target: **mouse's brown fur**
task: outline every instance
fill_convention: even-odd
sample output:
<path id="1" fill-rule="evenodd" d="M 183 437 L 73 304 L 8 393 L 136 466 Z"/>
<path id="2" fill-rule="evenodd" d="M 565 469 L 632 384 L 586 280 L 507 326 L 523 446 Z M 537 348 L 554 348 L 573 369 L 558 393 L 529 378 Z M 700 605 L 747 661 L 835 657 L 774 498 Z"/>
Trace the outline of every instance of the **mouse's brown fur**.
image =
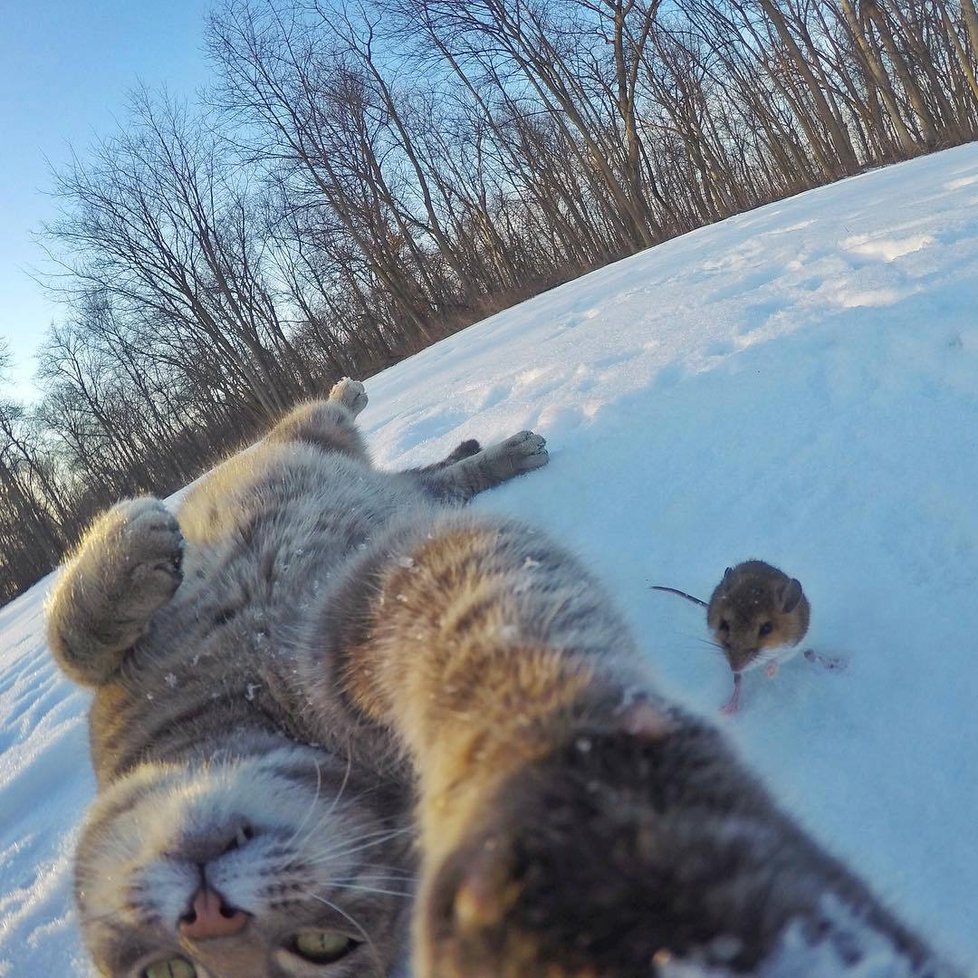
<path id="1" fill-rule="evenodd" d="M 723 578 L 712 594 L 707 610 L 707 622 L 714 639 L 723 649 L 732 670 L 737 673 L 768 660 L 770 651 L 782 647 L 794 646 L 801 642 L 809 626 L 810 606 L 799 581 L 761 560 L 749 560 L 726 570 Z"/>

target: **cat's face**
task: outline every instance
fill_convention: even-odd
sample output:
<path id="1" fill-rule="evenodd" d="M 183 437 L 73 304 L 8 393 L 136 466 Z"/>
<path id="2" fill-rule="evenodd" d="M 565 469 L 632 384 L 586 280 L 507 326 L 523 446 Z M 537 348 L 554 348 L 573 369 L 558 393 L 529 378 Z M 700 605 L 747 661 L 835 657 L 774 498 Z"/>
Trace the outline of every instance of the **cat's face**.
<path id="1" fill-rule="evenodd" d="M 403 954 L 413 878 L 410 831 L 404 819 L 405 802 L 384 785 L 356 783 L 342 764 L 310 749 L 296 747 L 194 769 L 155 765 L 139 769 L 102 795 L 87 818 L 76 856 L 76 894 L 85 940 L 101 973 L 118 978 L 360 978 L 387 975 Z M 204 891 L 220 910 L 194 916 Z"/>

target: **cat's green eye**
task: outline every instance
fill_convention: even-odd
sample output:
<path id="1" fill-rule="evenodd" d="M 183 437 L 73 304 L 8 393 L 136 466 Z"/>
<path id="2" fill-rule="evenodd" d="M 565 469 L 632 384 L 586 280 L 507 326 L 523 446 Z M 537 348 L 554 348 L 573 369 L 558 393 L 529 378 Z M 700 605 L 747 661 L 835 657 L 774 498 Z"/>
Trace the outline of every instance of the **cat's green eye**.
<path id="1" fill-rule="evenodd" d="M 157 962 L 144 969 L 142 973 L 143 978 L 196 978 L 197 973 L 195 967 L 183 957 L 175 957 L 166 960 Z"/>
<path id="2" fill-rule="evenodd" d="M 322 931 L 309 929 L 298 932 L 293 939 L 293 949 L 295 953 L 311 963 L 331 963 L 339 960 L 355 948 L 358 942 L 343 934 L 333 931 Z"/>

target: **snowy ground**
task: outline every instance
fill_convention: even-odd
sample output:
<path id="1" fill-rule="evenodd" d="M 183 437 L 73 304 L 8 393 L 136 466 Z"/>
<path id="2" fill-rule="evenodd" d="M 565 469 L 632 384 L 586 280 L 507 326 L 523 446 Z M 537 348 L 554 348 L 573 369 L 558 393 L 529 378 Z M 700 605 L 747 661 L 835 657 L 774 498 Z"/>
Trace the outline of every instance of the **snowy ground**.
<path id="1" fill-rule="evenodd" d="M 551 466 L 478 500 L 482 508 L 517 513 L 544 525 L 587 557 L 613 589 L 656 664 L 666 690 L 721 722 L 792 810 L 924 933 L 972 968 L 978 963 L 978 213 L 978 145 L 861 176 L 706 228 L 571 283 L 479 324 L 371 380 L 363 422 L 381 465 L 398 467 L 436 458 L 463 437 L 491 439 L 529 426 L 547 436 Z M 72 829 L 92 792 L 84 720 L 86 698 L 56 674 L 42 643 L 43 582 L 0 613 L 0 977 L 85 974 L 69 909 Z M 814 607 L 809 645 L 850 658 L 848 671 L 830 674 L 797 657 L 773 681 L 751 673 L 739 717 L 716 716 L 731 687 L 724 661 L 707 650 L 702 609 L 647 586 L 667 583 L 707 598 L 726 566 L 755 555 L 799 576 Z"/>

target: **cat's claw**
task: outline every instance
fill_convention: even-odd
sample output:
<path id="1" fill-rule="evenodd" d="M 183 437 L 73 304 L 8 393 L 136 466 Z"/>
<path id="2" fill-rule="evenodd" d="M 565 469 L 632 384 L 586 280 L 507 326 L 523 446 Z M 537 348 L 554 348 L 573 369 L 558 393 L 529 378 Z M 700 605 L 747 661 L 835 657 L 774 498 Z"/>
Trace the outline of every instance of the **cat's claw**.
<path id="1" fill-rule="evenodd" d="M 355 418 L 367 406 L 368 396 L 362 382 L 348 378 L 343 378 L 333 386 L 330 392 L 329 399 L 343 404 Z"/>

